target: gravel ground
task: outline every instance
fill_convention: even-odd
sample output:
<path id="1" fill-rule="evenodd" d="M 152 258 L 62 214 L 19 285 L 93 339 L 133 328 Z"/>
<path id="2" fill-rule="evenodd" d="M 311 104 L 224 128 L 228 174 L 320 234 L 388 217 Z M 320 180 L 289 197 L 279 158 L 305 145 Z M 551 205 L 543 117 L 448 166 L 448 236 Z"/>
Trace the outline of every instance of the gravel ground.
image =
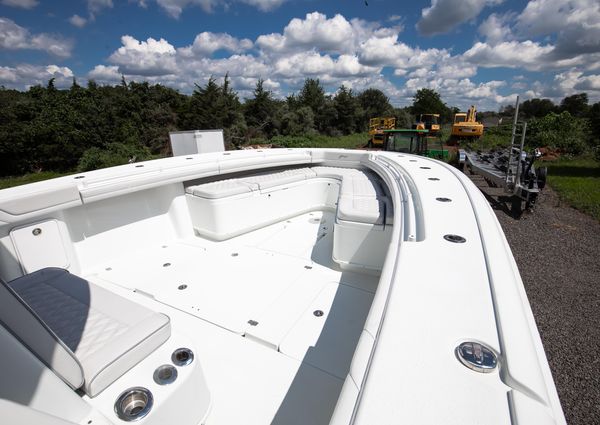
<path id="1" fill-rule="evenodd" d="M 517 220 L 509 212 L 510 205 L 500 189 L 489 187 L 480 176 L 470 176 L 488 198 L 503 228 L 519 268 L 546 352 L 568 425 L 600 424 L 600 223 L 560 201 L 557 195 L 550 187 L 546 187 L 540 197 L 533 213 L 525 213 Z"/>

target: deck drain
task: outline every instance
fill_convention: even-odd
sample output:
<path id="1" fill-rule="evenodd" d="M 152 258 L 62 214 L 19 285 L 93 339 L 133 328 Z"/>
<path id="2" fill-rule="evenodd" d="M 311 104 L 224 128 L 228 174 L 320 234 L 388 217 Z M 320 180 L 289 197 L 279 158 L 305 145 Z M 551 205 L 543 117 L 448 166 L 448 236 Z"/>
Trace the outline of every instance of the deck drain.
<path id="1" fill-rule="evenodd" d="M 231 254 L 232 257 L 236 257 L 239 256 L 239 253 L 235 252 Z"/>
<path id="2" fill-rule="evenodd" d="M 112 269 L 112 267 L 107 267 L 106 266 L 105 271 L 111 271 Z"/>
<path id="3" fill-rule="evenodd" d="M 254 320 L 248 320 L 248 322 L 247 323 L 252 326 L 257 326 L 258 324 L 258 322 Z"/>
<path id="4" fill-rule="evenodd" d="M 448 235 L 444 235 L 444 239 L 450 242 L 457 243 L 465 243 L 466 241 L 466 239 L 461 236 L 452 234 L 446 234 Z"/>
<path id="5" fill-rule="evenodd" d="M 184 290 L 186 289 L 188 285 L 186 284 L 182 284 L 178 286 L 178 290 Z"/>
<path id="6" fill-rule="evenodd" d="M 412 159 L 408 161 L 412 162 L 416 162 L 418 161 L 414 159 Z"/>
<path id="7" fill-rule="evenodd" d="M 81 179 L 86 177 L 82 175 L 81 175 L 77 176 L 75 176 L 74 179 Z"/>
<path id="8" fill-rule="evenodd" d="M 166 248 L 169 246 L 167 245 L 162 245 L 162 248 Z"/>
<path id="9" fill-rule="evenodd" d="M 324 312 L 321 310 L 315 310 L 313 313 L 314 316 L 319 317 L 323 316 Z"/>
<path id="10" fill-rule="evenodd" d="M 428 180 L 434 181 L 438 181 L 441 179 L 434 177 L 430 177 L 432 178 L 428 178 Z"/>
<path id="11" fill-rule="evenodd" d="M 306 265 L 303 267 L 306 269 L 311 269 L 314 267 Z"/>
<path id="12" fill-rule="evenodd" d="M 419 168 L 421 169 L 431 169 L 431 167 L 423 166 L 421 167 Z"/>
<path id="13" fill-rule="evenodd" d="M 437 197 L 436 200 L 440 202 L 451 202 L 453 201 L 449 198 L 443 197 Z"/>
<path id="14" fill-rule="evenodd" d="M 171 266 L 171 263 L 167 262 L 168 263 L 164 263 L 163 266 L 163 267 L 167 267 Z"/>

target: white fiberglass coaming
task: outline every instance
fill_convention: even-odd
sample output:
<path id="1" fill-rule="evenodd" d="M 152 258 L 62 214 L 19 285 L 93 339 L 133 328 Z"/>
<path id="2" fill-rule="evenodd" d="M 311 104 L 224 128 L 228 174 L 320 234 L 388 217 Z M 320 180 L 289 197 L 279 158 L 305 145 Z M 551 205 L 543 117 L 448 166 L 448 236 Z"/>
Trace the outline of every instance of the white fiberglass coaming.
<path id="1" fill-rule="evenodd" d="M 0 294 L 39 302 L 32 313 L 43 323 L 46 309 L 62 315 L 51 298 L 37 297 L 35 283 L 45 276 L 63 276 L 68 285 L 91 285 L 81 340 L 87 344 L 85 353 L 78 346 L 48 347 L 49 355 L 28 342 L 23 327 L 1 316 L 0 412 L 14 423 L 124 423 L 115 412 L 115 400 L 129 388 L 146 387 L 152 399 L 128 398 L 134 414 L 148 406 L 140 424 L 278 424 L 565 424 L 564 416 L 518 270 L 497 219 L 483 196 L 464 174 L 438 161 L 399 153 L 311 149 L 274 149 L 215 153 L 163 159 L 85 173 L 0 191 L 0 276 L 9 290 Z M 140 336 L 140 344 L 149 344 L 144 332 L 150 332 L 154 341 L 143 353 L 105 354 L 119 339 L 89 319 L 97 316 L 97 308 L 109 315 L 120 332 Z M 466 342 L 485 349 L 498 363 L 484 374 L 460 360 L 456 348 Z M 134 302 L 130 310 L 149 317 L 136 324 L 114 305 Z M 183 346 L 193 351 L 193 362 L 182 366 L 172 353 Z M 58 356 L 74 357 L 66 373 Z M 60 317 L 60 324 L 74 319 Z"/>

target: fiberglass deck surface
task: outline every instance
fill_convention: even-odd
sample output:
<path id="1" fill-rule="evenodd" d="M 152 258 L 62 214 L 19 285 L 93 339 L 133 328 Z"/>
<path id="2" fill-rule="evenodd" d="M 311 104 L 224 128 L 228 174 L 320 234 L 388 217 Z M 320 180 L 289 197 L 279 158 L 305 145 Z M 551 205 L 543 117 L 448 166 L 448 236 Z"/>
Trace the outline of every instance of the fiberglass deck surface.
<path id="1" fill-rule="evenodd" d="M 152 296 L 158 301 L 261 344 L 343 379 L 348 371 L 351 359 L 370 307 L 378 279 L 377 277 L 341 271 L 331 259 L 333 223 L 333 213 L 314 211 L 223 242 L 214 242 L 199 238 L 171 241 L 158 246 L 150 247 L 103 264 L 89 273 L 114 284 Z"/>

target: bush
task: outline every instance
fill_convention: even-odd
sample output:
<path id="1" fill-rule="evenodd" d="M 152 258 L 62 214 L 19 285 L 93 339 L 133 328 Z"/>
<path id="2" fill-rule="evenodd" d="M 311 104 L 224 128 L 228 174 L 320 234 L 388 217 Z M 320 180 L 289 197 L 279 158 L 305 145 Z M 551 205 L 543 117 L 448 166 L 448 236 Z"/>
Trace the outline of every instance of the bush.
<path id="1" fill-rule="evenodd" d="M 550 113 L 542 118 L 531 120 L 528 126 L 527 135 L 528 145 L 538 147 L 549 147 L 560 151 L 565 154 L 572 155 L 577 155 L 581 154 L 586 150 L 587 146 L 586 140 L 589 133 L 588 128 L 589 124 L 587 120 L 574 117 L 567 111 L 558 114 L 554 113 Z"/>
<path id="2" fill-rule="evenodd" d="M 314 142 L 310 137 L 302 136 L 274 136 L 270 141 L 272 144 L 288 148 L 304 148 L 316 146 Z"/>
<path id="3" fill-rule="evenodd" d="M 144 147 L 139 147 L 117 143 L 113 143 L 102 149 L 96 147 L 88 148 L 83 154 L 78 163 L 78 171 L 82 172 L 124 164 L 151 159 L 151 155 L 148 149 Z"/>

